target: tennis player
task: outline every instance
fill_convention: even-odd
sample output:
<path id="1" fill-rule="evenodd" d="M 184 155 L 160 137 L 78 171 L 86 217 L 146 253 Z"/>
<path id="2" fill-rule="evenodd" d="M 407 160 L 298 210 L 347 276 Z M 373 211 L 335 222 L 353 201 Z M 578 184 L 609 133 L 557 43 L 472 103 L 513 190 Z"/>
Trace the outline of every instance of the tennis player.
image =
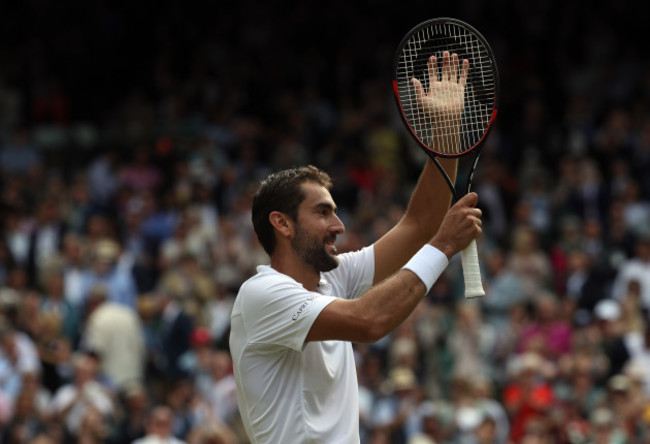
<path id="1" fill-rule="evenodd" d="M 447 266 L 449 259 L 481 234 L 481 212 L 477 207 L 476 193 L 467 194 L 450 208 L 451 196 L 449 188 L 431 160 L 427 160 L 401 220 L 375 243 L 358 251 L 338 254 L 334 242 L 345 231 L 330 192 L 332 184 L 327 174 L 313 166 L 300 167 L 271 174 L 261 185 L 254 198 L 252 213 L 254 228 L 261 244 L 270 257 L 270 266 L 258 266 L 258 272 L 241 286 L 232 311 L 230 344 L 237 387 L 238 404 L 246 431 L 252 443 L 285 444 L 310 443 L 360 443 L 358 387 L 352 342 L 372 343 L 388 334 L 406 319 Z M 457 161 L 440 159 L 445 171 L 455 181 Z M 442 98 L 431 98 L 439 116 L 449 108 Z"/>

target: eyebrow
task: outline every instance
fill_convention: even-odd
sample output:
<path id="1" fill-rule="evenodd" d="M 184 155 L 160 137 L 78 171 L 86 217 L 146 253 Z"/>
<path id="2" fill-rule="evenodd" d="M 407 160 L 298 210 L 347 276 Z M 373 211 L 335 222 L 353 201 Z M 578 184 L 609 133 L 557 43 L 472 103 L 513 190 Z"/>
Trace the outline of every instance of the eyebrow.
<path id="1" fill-rule="evenodd" d="M 328 209 L 334 212 L 338 211 L 337 210 L 337 207 L 331 203 L 327 202 L 319 202 L 321 203 L 317 203 L 314 207 L 314 209 L 325 208 L 323 209 Z"/>

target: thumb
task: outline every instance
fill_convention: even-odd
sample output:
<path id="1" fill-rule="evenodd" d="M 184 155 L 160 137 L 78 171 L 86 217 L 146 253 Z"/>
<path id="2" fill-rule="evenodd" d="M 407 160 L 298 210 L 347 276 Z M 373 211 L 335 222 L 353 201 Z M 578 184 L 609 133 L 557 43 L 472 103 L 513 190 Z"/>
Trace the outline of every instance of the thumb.
<path id="1" fill-rule="evenodd" d="M 457 201 L 456 205 L 464 206 L 469 207 L 476 207 L 476 206 L 478 202 L 478 197 L 477 193 L 474 192 L 470 192 Z"/>
<path id="2" fill-rule="evenodd" d="M 412 84 L 415 89 L 415 94 L 418 102 L 421 107 L 423 105 L 426 94 L 425 95 L 424 89 L 420 81 L 416 78 L 412 78 L 411 81 Z"/>

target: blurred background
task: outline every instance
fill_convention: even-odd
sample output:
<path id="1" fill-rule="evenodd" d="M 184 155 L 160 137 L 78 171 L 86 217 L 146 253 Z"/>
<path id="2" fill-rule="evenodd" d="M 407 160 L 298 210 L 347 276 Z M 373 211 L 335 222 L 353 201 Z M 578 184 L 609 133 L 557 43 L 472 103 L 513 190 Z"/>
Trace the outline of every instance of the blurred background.
<path id="1" fill-rule="evenodd" d="M 647 3 L 621 0 L 597 7 L 589 1 L 464 0 L 451 3 L 411 1 L 241 2 L 61 2 L 30 0 L 0 4 L 0 443 L 130 443 L 145 437 L 169 437 L 191 443 L 247 443 L 238 415 L 228 347 L 229 314 L 239 285 L 268 259 L 251 231 L 250 202 L 259 180 L 271 171 L 312 162 L 334 176 L 334 195 L 347 231 L 339 240 L 339 251 L 351 251 L 373 242 L 399 219 L 425 159 L 406 134 L 394 104 L 391 84 L 393 53 L 404 34 L 421 21 L 442 15 L 465 20 L 486 36 L 498 61 L 502 94 L 498 119 L 485 147 L 473 185 L 484 213 L 484 232 L 479 244 L 486 298 L 465 302 L 459 260 L 452 264 L 410 318 L 391 335 L 372 345 L 355 345 L 360 386 L 362 443 L 646 443 L 650 438 L 650 61 L 642 33 L 649 13 Z"/>

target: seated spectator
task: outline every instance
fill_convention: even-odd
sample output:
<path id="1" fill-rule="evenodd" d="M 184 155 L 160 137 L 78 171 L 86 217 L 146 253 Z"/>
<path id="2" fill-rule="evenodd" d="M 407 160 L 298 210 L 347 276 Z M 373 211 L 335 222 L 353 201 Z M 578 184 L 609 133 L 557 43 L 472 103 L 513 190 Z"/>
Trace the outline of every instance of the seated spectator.
<path id="1" fill-rule="evenodd" d="M 151 149 L 148 145 L 141 144 L 136 147 L 130 162 L 122 166 L 118 173 L 118 180 L 121 185 L 126 186 L 138 191 L 154 191 L 162 184 L 162 174 L 158 167 L 151 161 Z"/>
<path id="2" fill-rule="evenodd" d="M 84 276 L 89 263 L 88 259 L 89 253 L 88 245 L 85 238 L 75 233 L 69 233 L 64 237 L 61 252 L 61 259 L 63 271 L 63 291 L 65 299 L 79 312 L 82 310 L 84 299 Z"/>
<path id="3" fill-rule="evenodd" d="M 237 407 L 237 397 L 235 380 L 232 371 L 232 359 L 229 353 L 225 351 L 215 351 L 211 353 L 210 362 L 210 368 L 209 379 L 205 380 L 203 385 L 197 387 L 208 403 L 216 420 L 224 424 L 231 425 L 240 418 Z"/>
<path id="4" fill-rule="evenodd" d="M 35 220 L 35 224 L 31 232 L 29 243 L 29 250 L 26 267 L 30 283 L 36 284 L 38 279 L 38 271 L 53 258 L 57 256 L 62 244 L 65 235 L 68 230 L 68 225 L 64 218 L 62 208 L 54 197 L 48 197 L 43 199 L 38 203 Z"/>
<path id="5" fill-rule="evenodd" d="M 590 435 L 592 443 L 627 443 L 629 437 L 621 426 L 621 424 L 616 424 L 614 414 L 611 409 L 605 407 L 601 407 L 592 411 L 589 416 L 591 431 Z"/>
<path id="6" fill-rule="evenodd" d="M 456 315 L 454 325 L 448 335 L 447 344 L 450 353 L 453 359 L 453 376 L 469 379 L 490 377 L 493 373 L 492 362 L 492 357 L 496 348 L 497 336 L 496 328 L 484 321 L 478 305 L 465 301 L 456 305 Z"/>
<path id="7" fill-rule="evenodd" d="M 550 288 L 551 283 L 552 270 L 550 258 L 540 247 L 537 233 L 531 228 L 525 225 L 521 225 L 515 228 L 512 237 L 512 249 L 507 253 L 506 263 L 506 267 L 520 278 L 522 289 L 524 299 L 532 299 L 535 294 L 541 289 Z"/>
<path id="8" fill-rule="evenodd" d="M 145 345 L 141 321 L 136 311 L 122 304 L 109 300 L 107 290 L 101 285 L 92 289 L 87 299 L 85 326 L 81 343 L 82 349 L 89 350 L 97 354 L 102 374 L 114 385 L 119 392 L 123 392 L 132 385 L 144 384 L 145 355 Z"/>
<path id="9" fill-rule="evenodd" d="M 224 285 L 215 281 L 215 292 L 212 298 L 206 303 L 205 317 L 205 321 L 210 330 L 211 337 L 217 345 L 227 345 L 230 328 L 230 317 L 234 302 L 234 294 Z"/>
<path id="10" fill-rule="evenodd" d="M 27 174 L 35 168 L 42 166 L 42 155 L 36 147 L 30 140 L 30 133 L 27 128 L 23 126 L 16 129 L 13 134 L 10 142 L 6 144 L 0 152 L 0 168 L 4 173 L 11 174 L 18 174 L 20 175 Z"/>
<path id="11" fill-rule="evenodd" d="M 552 386 L 548 383 L 546 374 L 547 368 L 544 360 L 539 354 L 528 352 L 514 357 L 510 364 L 510 380 L 503 390 L 502 395 L 503 402 L 511 422 L 511 428 L 510 439 L 514 442 L 522 442 L 527 432 L 527 426 L 530 421 L 544 418 L 555 401 Z"/>
<path id="12" fill-rule="evenodd" d="M 121 395 L 121 403 L 123 410 L 121 417 L 115 429 L 116 430 L 115 441 L 122 443 L 129 443 L 147 435 L 147 428 L 151 396 L 149 392 L 152 391 L 150 386 L 141 385 L 141 386 L 134 385 L 128 388 L 126 392 Z"/>
<path id="13" fill-rule="evenodd" d="M 161 443 L 172 444 L 183 444 L 186 442 L 177 438 L 172 434 L 173 418 L 173 412 L 170 407 L 162 405 L 157 405 L 151 412 L 147 422 L 146 435 L 143 437 L 135 440 L 130 444 L 157 444 Z"/>
<path id="14" fill-rule="evenodd" d="M 444 419 L 444 414 L 441 408 L 432 401 L 424 401 L 419 407 L 416 413 L 420 423 L 417 431 L 408 439 L 407 444 L 437 444 L 450 443 L 454 432 L 454 427 L 447 423 L 450 421 Z"/>
<path id="15" fill-rule="evenodd" d="M 59 260 L 51 262 L 42 268 L 40 281 L 43 288 L 43 295 L 40 305 L 39 310 L 42 315 L 53 318 L 58 322 L 62 336 L 71 344 L 76 345 L 78 341 L 80 322 L 80 313 L 77 307 L 67 299 L 65 293 L 63 264 Z"/>
<path id="16" fill-rule="evenodd" d="M 71 382 L 61 387 L 54 395 L 52 401 L 52 413 L 65 424 L 67 436 L 75 441 L 79 436 L 85 416 L 92 410 L 96 410 L 105 422 L 110 423 L 114 421 L 116 409 L 115 403 L 108 389 L 98 381 L 98 369 L 94 358 L 84 354 L 77 354 L 73 359 L 74 378 Z"/>
<path id="17" fill-rule="evenodd" d="M 85 271 L 83 278 L 83 294 L 84 300 L 88 298 L 92 290 L 99 285 L 103 285 L 107 290 L 107 297 L 109 301 L 119 303 L 134 310 L 136 309 L 137 287 L 134 278 L 130 270 L 119 266 L 118 261 L 120 254 L 120 245 L 115 241 L 108 239 L 103 239 L 94 245 L 92 262 L 92 266 Z"/>
<path id="18" fill-rule="evenodd" d="M 178 259 L 174 265 L 164 271 L 160 279 L 161 284 L 172 291 L 177 300 L 181 303 L 185 312 L 191 315 L 198 320 L 202 320 L 206 315 L 207 303 L 215 297 L 216 289 L 216 283 L 213 275 L 200 266 L 196 256 L 189 253 L 183 253 Z"/>
<path id="19" fill-rule="evenodd" d="M 608 370 L 605 376 L 608 379 L 620 373 L 630 358 L 630 353 L 635 347 L 635 341 L 639 340 L 641 334 L 637 333 L 626 334 L 625 329 L 625 324 L 622 323 L 622 311 L 620 305 L 617 301 L 610 299 L 603 299 L 594 307 L 594 324 L 599 335 L 599 348 L 606 357 L 608 361 Z"/>
<path id="20" fill-rule="evenodd" d="M 626 297 L 631 280 L 639 282 L 640 302 L 643 309 L 650 310 L 650 234 L 638 239 L 635 245 L 635 252 L 634 256 L 624 261 L 620 266 L 617 273 L 612 292 L 614 298 L 621 301 Z"/>
<path id="21" fill-rule="evenodd" d="M 570 324 L 559 317 L 559 302 L 557 298 L 553 293 L 547 292 L 541 292 L 536 297 L 534 303 L 534 315 L 532 320 L 521 332 L 517 342 L 517 352 L 522 353 L 528 351 L 533 351 L 549 359 L 555 359 L 569 352 L 571 348 L 572 330 Z"/>
<path id="22" fill-rule="evenodd" d="M 211 378 L 210 373 L 211 362 L 213 358 L 212 341 L 209 329 L 203 326 L 197 326 L 192 332 L 190 339 L 191 348 L 180 357 L 179 366 L 182 370 L 194 380 L 195 385 L 199 391 L 206 389 Z"/>
<path id="23" fill-rule="evenodd" d="M 20 394 L 23 382 L 23 374 L 30 373 L 41 374 L 41 365 L 37 349 L 31 338 L 25 333 L 15 329 L 13 325 L 5 319 L 0 317 L 0 392 L 7 396 L 14 402 Z"/>
<path id="24" fill-rule="evenodd" d="M 194 329 L 194 319 L 184 311 L 180 302 L 165 289 L 161 289 L 154 294 L 146 298 L 148 307 L 141 307 L 148 317 L 146 324 L 148 351 L 153 355 L 149 358 L 152 365 L 151 370 L 167 382 L 173 382 L 187 377 L 186 371 L 182 368 L 181 357 L 191 349 L 191 336 Z"/>

